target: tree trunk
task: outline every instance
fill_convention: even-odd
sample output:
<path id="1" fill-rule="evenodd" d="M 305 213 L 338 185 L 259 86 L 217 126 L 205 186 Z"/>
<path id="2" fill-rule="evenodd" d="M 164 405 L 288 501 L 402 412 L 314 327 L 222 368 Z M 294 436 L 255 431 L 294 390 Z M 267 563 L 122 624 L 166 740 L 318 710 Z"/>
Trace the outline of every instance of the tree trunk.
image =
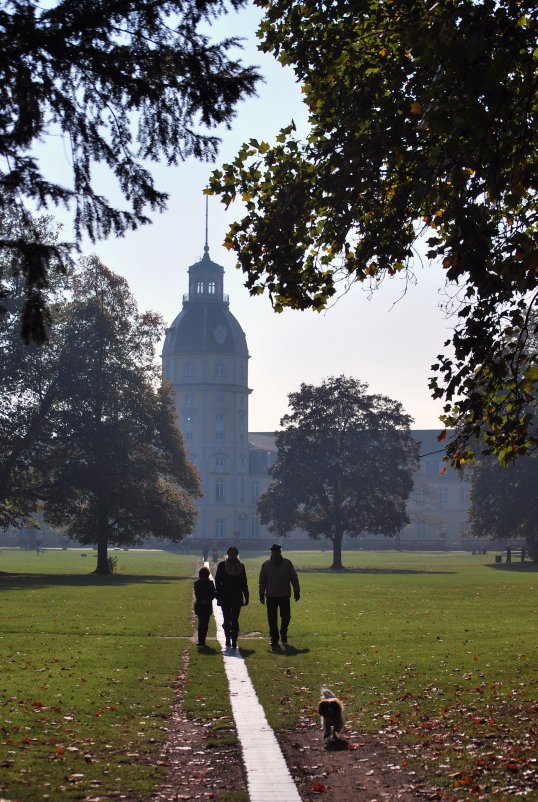
<path id="1" fill-rule="evenodd" d="M 331 538 L 333 546 L 333 561 L 331 566 L 331 570 L 343 570 L 344 567 L 342 563 L 342 532 L 333 535 L 333 537 Z"/>
<path id="2" fill-rule="evenodd" d="M 97 545 L 97 565 L 95 571 L 96 574 L 101 574 L 106 575 L 111 573 L 108 561 L 108 540 L 106 536 L 100 535 Z"/>
<path id="3" fill-rule="evenodd" d="M 108 557 L 109 526 L 108 521 L 108 516 L 105 510 L 101 504 L 97 515 L 98 521 L 97 561 L 95 573 L 106 575 L 111 573 Z"/>

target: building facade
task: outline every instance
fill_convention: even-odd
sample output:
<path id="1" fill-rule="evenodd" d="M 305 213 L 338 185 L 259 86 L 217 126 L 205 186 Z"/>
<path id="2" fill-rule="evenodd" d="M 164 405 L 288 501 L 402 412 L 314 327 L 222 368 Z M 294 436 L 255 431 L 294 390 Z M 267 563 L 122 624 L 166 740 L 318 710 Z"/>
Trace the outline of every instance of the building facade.
<path id="1" fill-rule="evenodd" d="M 174 385 L 177 418 L 189 456 L 199 471 L 204 496 L 199 503 L 199 517 L 194 537 L 205 540 L 234 540 L 247 538 L 252 506 L 248 498 L 249 453 L 248 440 L 248 365 L 249 355 L 245 335 L 240 325 L 229 309 L 229 298 L 223 291 L 223 267 L 212 261 L 206 244 L 202 260 L 189 267 L 189 291 L 183 298 L 183 308 L 166 332 L 162 355 L 164 380 Z"/>
<path id="2" fill-rule="evenodd" d="M 245 334 L 229 308 L 229 298 L 224 293 L 224 268 L 210 259 L 207 243 L 202 259 L 189 267 L 189 291 L 183 298 L 183 308 L 167 330 L 162 354 L 163 380 L 173 383 L 177 418 L 189 456 L 198 469 L 204 494 L 198 503 L 199 519 L 191 540 L 201 543 L 218 544 L 240 543 L 245 547 L 264 546 L 275 537 L 260 523 L 256 508 L 257 500 L 270 483 L 268 471 L 277 457 L 274 432 L 248 432 L 248 414 L 250 390 L 248 386 L 248 349 Z M 421 458 L 413 493 L 408 502 L 409 525 L 404 528 L 396 540 L 382 536 L 363 536 L 345 539 L 345 547 L 389 547 L 436 549 L 471 548 L 466 536 L 469 485 L 450 468 L 445 469 L 434 430 L 416 430 L 412 433 L 420 443 Z M 287 538 L 287 543 L 296 547 L 312 547 L 313 543 L 304 532 L 297 531 Z"/>

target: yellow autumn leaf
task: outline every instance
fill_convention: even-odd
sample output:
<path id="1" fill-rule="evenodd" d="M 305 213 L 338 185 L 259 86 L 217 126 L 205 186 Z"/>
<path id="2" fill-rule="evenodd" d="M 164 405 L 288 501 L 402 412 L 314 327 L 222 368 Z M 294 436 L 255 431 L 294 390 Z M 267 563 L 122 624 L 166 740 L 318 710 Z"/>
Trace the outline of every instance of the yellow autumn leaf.
<path id="1" fill-rule="evenodd" d="M 420 103 L 421 102 L 415 101 L 411 103 L 410 108 L 412 114 L 419 115 L 422 113 L 422 107 Z"/>
<path id="2" fill-rule="evenodd" d="M 233 243 L 231 239 L 230 238 L 226 238 L 223 243 L 223 246 L 228 250 L 234 249 L 233 248 Z"/>

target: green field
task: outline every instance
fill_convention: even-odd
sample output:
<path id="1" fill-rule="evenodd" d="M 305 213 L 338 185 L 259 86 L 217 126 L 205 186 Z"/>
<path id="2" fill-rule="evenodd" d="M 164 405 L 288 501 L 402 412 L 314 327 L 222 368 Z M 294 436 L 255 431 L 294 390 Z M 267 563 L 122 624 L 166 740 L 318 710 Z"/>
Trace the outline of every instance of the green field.
<path id="1" fill-rule="evenodd" d="M 509 784 L 527 799 L 538 798 L 530 788 L 536 758 L 538 654 L 537 647 L 538 574 L 534 565 L 493 566 L 493 557 L 456 553 L 345 552 L 346 572 L 335 574 L 326 570 L 330 553 L 312 552 L 287 553 L 301 572 L 302 598 L 293 608 L 288 649 L 280 654 L 269 653 L 265 609 L 257 600 L 257 576 L 264 553 L 246 557 L 252 602 L 242 613 L 240 644 L 251 678 L 275 730 L 294 728 L 304 719 L 312 720 L 320 685 L 327 684 L 344 698 L 349 728 L 383 732 L 434 786 L 448 786 L 454 798 L 502 799 Z M 218 649 L 200 655 L 192 644 L 192 582 L 197 556 L 138 551 L 116 552 L 118 573 L 110 578 L 92 576 L 92 550 L 50 551 L 43 555 L 3 549 L 0 556 L 0 589 L 2 593 L 1 654 L 0 796 L 24 801 L 56 798 L 60 789 L 67 800 L 125 794 L 129 800 L 147 797 L 162 778 L 162 768 L 156 764 L 184 648 L 192 649 L 185 705 L 193 716 L 226 722 L 229 715 L 224 672 Z"/>

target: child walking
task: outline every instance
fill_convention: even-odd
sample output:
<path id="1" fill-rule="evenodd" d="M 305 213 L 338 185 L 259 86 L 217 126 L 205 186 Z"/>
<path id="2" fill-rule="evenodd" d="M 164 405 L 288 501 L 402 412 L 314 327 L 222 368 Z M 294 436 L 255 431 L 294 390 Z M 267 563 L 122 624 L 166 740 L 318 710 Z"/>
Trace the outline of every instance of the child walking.
<path id="1" fill-rule="evenodd" d="M 212 601 L 216 596 L 215 586 L 210 576 L 210 570 L 205 566 L 200 568 L 198 574 L 199 578 L 194 583 L 195 602 L 194 611 L 198 618 L 198 647 L 205 647 L 205 643 L 210 619 L 212 612 Z"/>

